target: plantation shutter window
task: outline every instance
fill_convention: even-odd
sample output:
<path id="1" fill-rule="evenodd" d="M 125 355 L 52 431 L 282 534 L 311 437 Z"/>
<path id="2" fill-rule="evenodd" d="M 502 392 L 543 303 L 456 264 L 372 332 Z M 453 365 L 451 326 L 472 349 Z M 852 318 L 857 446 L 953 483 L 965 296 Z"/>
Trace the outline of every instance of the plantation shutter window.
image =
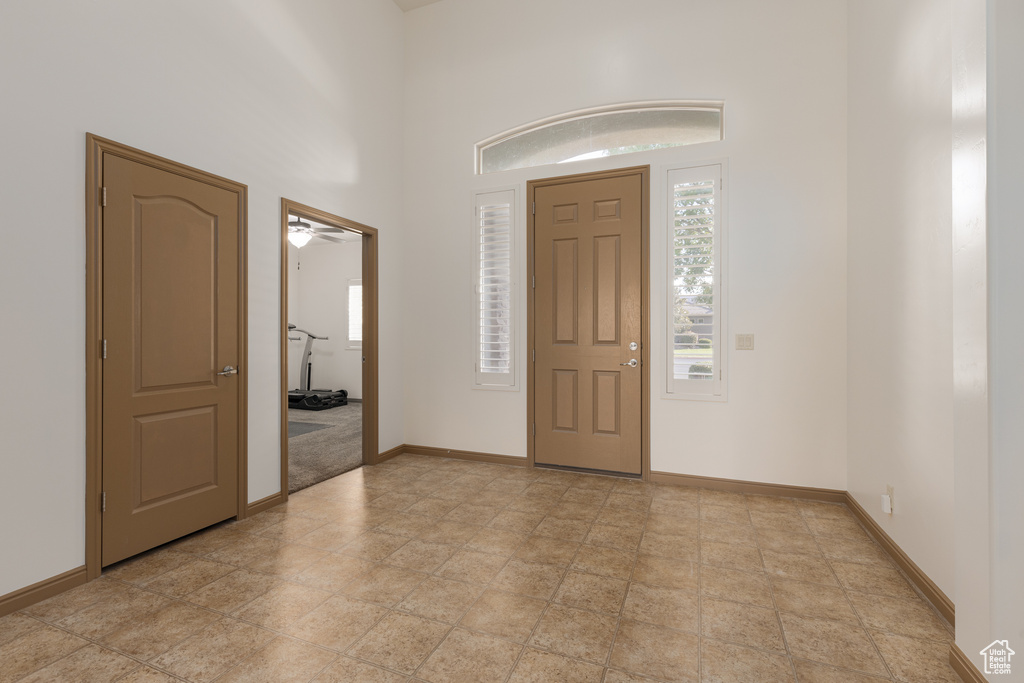
<path id="1" fill-rule="evenodd" d="M 724 264 L 724 209 L 721 165 L 669 170 L 667 183 L 668 207 L 669 288 L 668 297 L 668 392 L 682 398 L 724 398 L 725 355 L 723 282 Z"/>
<path id="2" fill-rule="evenodd" d="M 515 386 L 515 289 L 514 190 L 478 194 L 476 198 L 475 227 L 477 247 L 477 281 L 476 286 L 478 339 L 475 366 L 477 387 L 511 387 Z"/>

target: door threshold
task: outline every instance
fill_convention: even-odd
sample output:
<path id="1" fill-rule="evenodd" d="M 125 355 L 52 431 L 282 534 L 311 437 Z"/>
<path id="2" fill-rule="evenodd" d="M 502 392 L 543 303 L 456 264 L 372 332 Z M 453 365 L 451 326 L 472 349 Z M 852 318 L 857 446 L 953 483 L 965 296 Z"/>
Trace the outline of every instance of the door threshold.
<path id="1" fill-rule="evenodd" d="M 569 466 L 565 466 L 550 464 L 534 463 L 534 467 L 540 469 L 547 469 L 603 476 L 607 476 L 624 479 L 642 480 L 642 474 L 637 474 L 602 470 Z"/>

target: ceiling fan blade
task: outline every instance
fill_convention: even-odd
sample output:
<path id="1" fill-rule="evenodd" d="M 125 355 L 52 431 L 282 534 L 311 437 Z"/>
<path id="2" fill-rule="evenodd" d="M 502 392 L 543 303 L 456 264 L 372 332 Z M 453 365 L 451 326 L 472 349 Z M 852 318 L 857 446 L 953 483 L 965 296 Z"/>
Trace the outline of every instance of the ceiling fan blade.
<path id="1" fill-rule="evenodd" d="M 349 240 L 344 239 L 321 233 L 318 233 L 314 236 L 317 238 L 322 239 L 333 242 L 340 243 L 348 243 Z"/>
<path id="2" fill-rule="evenodd" d="M 345 233 L 346 231 L 342 229 L 334 227 L 328 226 L 316 226 L 312 228 L 313 232 L 318 233 Z"/>

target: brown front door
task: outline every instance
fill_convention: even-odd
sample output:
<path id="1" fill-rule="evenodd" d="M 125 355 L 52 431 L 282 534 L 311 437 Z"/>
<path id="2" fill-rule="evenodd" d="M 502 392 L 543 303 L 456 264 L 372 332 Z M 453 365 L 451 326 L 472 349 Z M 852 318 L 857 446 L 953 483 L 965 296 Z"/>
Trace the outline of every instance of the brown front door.
<path id="1" fill-rule="evenodd" d="M 106 198 L 102 216 L 103 252 L 103 336 L 107 345 L 103 368 L 102 477 L 105 506 L 102 518 L 102 562 L 105 566 L 238 514 L 238 426 L 240 403 L 238 374 L 217 374 L 240 364 L 242 341 L 239 337 L 240 202 L 238 193 L 106 152 L 101 165 Z"/>
<path id="2" fill-rule="evenodd" d="M 535 463 L 637 474 L 641 474 L 642 308 L 642 227 L 643 197 L 642 175 L 638 173 L 540 186 L 534 189 L 534 331 L 536 356 L 533 387 L 536 432 Z"/>

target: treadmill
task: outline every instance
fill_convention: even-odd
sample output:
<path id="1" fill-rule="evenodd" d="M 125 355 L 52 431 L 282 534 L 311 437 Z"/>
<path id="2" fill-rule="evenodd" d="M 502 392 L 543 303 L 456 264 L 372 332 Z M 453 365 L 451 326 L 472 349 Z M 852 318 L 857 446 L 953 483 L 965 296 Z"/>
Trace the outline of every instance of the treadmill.
<path id="1" fill-rule="evenodd" d="M 289 322 L 288 327 L 289 332 L 298 332 L 306 335 L 306 342 L 302 358 L 300 377 L 300 389 L 288 391 L 288 408 L 293 409 L 316 411 L 324 410 L 348 404 L 348 392 L 343 389 L 338 390 L 310 389 L 312 369 L 310 359 L 313 342 L 317 340 L 329 340 L 327 336 L 319 336 L 300 328 Z M 289 337 L 290 340 L 298 340 L 298 337 Z"/>

